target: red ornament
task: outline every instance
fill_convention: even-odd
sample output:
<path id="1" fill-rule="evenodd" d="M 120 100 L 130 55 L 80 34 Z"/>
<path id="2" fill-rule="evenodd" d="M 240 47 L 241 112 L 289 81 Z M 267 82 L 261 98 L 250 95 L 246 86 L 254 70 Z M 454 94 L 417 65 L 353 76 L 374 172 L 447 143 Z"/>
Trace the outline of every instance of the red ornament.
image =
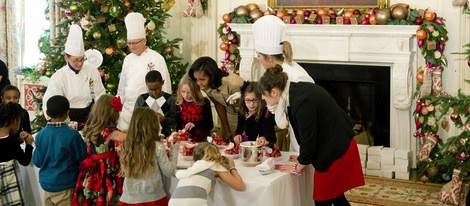
<path id="1" fill-rule="evenodd" d="M 420 49 L 423 45 L 424 43 L 424 40 L 423 39 L 419 39 L 418 41 L 418 45 Z"/>
<path id="2" fill-rule="evenodd" d="M 440 25 L 441 25 L 445 23 L 441 20 L 443 19 L 437 18 L 435 18 L 436 23 Z"/>
<path id="3" fill-rule="evenodd" d="M 423 23 L 423 19 L 421 17 L 417 17 L 415 20 L 415 22 L 417 25 L 421 25 Z"/>
<path id="4" fill-rule="evenodd" d="M 344 22 L 344 24 L 351 24 L 351 23 L 350 19 L 345 19 Z"/>
<path id="5" fill-rule="evenodd" d="M 318 18 L 317 20 L 317 24 L 322 24 L 323 23 L 322 18 Z"/>
<path id="6" fill-rule="evenodd" d="M 441 52 L 444 51 L 445 47 L 445 45 L 443 44 L 439 44 L 439 49 Z"/>
<path id="7" fill-rule="evenodd" d="M 374 14 L 378 12 L 380 9 L 381 8 L 375 7 L 373 10 L 373 12 Z"/>
<path id="8" fill-rule="evenodd" d="M 422 124 L 418 121 L 416 123 L 416 128 L 417 130 L 421 128 Z"/>
<path id="9" fill-rule="evenodd" d="M 307 10 L 304 12 L 304 16 L 306 17 L 310 16 L 311 12 Z"/>
<path id="10" fill-rule="evenodd" d="M 422 108 L 422 105 L 421 104 L 417 104 L 415 112 L 417 113 L 421 113 L 420 112 Z"/>
<path id="11" fill-rule="evenodd" d="M 360 13 L 361 12 L 357 9 L 356 8 L 353 12 L 354 15 L 359 15 Z"/>
<path id="12" fill-rule="evenodd" d="M 362 22 L 362 25 L 366 25 L 369 24 L 369 19 L 365 18 Z"/>
<path id="13" fill-rule="evenodd" d="M 328 16 L 332 19 L 336 19 L 337 15 L 334 13 L 333 13 Z"/>

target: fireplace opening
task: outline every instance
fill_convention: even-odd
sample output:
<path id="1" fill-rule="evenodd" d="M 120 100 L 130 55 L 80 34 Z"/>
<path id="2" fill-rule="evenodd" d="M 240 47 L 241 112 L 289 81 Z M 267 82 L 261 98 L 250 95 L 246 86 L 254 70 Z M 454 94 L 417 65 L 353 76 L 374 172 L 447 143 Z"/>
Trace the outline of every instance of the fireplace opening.
<path id="1" fill-rule="evenodd" d="M 360 139 L 367 138 L 370 145 L 382 145 L 390 148 L 390 67 L 384 66 L 348 65 L 334 64 L 304 63 L 299 63 L 308 73 L 312 77 L 316 83 L 324 88 L 333 96 L 340 107 L 344 110 L 357 122 L 354 128 Z"/>

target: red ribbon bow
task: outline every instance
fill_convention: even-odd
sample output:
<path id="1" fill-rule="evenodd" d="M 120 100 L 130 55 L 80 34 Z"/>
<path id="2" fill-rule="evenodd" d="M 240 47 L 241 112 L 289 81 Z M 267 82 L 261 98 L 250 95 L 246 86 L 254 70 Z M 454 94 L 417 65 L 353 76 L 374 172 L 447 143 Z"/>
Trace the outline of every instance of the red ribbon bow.
<path id="1" fill-rule="evenodd" d="M 114 109 L 115 112 L 120 111 L 118 112 L 122 111 L 122 105 L 120 97 L 119 96 L 117 97 L 113 97 L 113 99 L 111 103 L 110 104 Z"/>

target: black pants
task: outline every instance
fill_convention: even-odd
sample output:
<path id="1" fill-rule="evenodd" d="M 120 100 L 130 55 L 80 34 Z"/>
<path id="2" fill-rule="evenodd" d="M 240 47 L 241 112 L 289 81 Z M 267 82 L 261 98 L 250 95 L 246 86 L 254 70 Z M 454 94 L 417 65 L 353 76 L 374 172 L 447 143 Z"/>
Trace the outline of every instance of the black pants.
<path id="1" fill-rule="evenodd" d="M 79 131 L 85 124 L 87 120 L 92 107 L 92 105 L 91 103 L 88 107 L 84 108 L 70 108 L 69 113 L 69 117 L 71 121 L 75 121 L 78 122 L 79 128 L 78 127 Z"/>
<path id="2" fill-rule="evenodd" d="M 344 194 L 341 194 L 341 195 L 335 198 L 329 200 L 323 201 L 315 201 L 315 205 L 318 206 L 332 206 L 330 205 L 339 206 L 350 206 L 350 204 L 346 198 L 345 198 Z"/>

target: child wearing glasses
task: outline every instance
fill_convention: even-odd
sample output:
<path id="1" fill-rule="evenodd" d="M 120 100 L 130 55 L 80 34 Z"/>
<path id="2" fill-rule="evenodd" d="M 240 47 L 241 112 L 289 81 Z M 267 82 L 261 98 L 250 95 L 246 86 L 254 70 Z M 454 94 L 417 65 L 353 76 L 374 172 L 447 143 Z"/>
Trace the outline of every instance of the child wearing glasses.
<path id="1" fill-rule="evenodd" d="M 255 141 L 258 137 L 258 143 L 261 145 L 267 145 L 270 143 L 276 143 L 276 138 L 274 126 L 274 115 L 267 112 L 266 103 L 262 99 L 256 82 L 245 82 L 240 89 L 241 94 L 240 109 L 239 111 L 237 128 L 236 132 L 236 136 L 234 136 L 234 142 L 237 144 L 244 141 Z"/>

